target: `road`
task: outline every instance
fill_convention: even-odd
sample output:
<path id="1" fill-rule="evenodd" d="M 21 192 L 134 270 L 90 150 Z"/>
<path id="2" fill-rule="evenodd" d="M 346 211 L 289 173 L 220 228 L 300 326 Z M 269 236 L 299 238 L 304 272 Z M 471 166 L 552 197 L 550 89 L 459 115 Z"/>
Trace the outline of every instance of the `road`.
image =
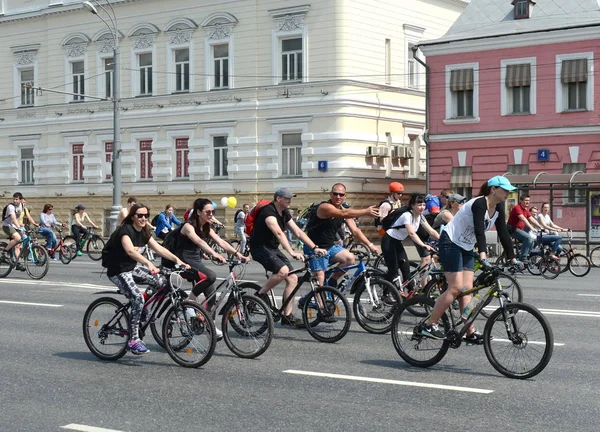
<path id="1" fill-rule="evenodd" d="M 43 281 L 32 281 L 21 271 L 0 280 L 0 378 L 0 431 L 162 431 L 166 430 L 249 431 L 299 430 L 303 431 L 426 430 L 462 431 L 466 430 L 597 431 L 600 412 L 600 269 L 595 269 L 583 280 L 566 274 L 551 282 L 530 276 L 520 277 L 526 300 L 545 312 L 552 326 L 556 344 L 550 365 L 537 377 L 523 381 L 505 378 L 491 367 L 481 347 L 462 347 L 449 353 L 439 364 L 427 370 L 410 367 L 396 354 L 389 335 L 368 335 L 354 321 L 349 334 L 337 344 L 317 343 L 305 330 L 283 328 L 276 323 L 275 337 L 268 351 L 255 361 L 235 357 L 221 341 L 212 359 L 201 369 L 180 368 L 147 336 L 150 353 L 140 358 L 129 354 L 116 362 L 101 362 L 88 351 L 82 336 L 82 317 L 95 292 L 110 284 L 99 265 L 83 257 L 66 266 L 56 261 Z M 249 265 L 244 279 L 262 281 L 265 277 L 256 263 Z M 218 273 L 222 277 L 227 270 L 219 266 Z"/>

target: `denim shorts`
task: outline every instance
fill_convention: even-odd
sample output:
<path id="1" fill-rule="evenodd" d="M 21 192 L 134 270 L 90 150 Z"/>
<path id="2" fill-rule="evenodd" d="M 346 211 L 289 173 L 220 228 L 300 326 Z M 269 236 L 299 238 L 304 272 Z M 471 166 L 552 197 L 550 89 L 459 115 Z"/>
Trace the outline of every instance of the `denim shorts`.
<path id="1" fill-rule="evenodd" d="M 469 251 L 466 250 L 453 243 L 449 238 L 447 233 L 443 232 L 438 243 L 439 256 L 444 272 L 456 273 L 465 270 L 474 271 L 474 254 L 473 250 Z"/>
<path id="2" fill-rule="evenodd" d="M 344 248 L 337 244 L 335 244 L 328 249 L 327 250 L 327 255 L 320 257 L 315 256 L 309 259 L 309 268 L 313 271 L 320 271 L 324 270 L 333 263 L 333 258 L 340 252 L 344 250 Z M 303 251 L 305 255 L 314 255 L 314 251 L 305 244 Z"/>

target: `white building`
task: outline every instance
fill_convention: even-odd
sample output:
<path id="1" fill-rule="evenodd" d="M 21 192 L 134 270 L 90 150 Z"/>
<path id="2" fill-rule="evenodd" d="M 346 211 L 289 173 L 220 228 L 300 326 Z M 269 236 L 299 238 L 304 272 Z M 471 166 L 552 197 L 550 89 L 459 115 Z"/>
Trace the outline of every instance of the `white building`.
<path id="1" fill-rule="evenodd" d="M 441 37 L 465 7 L 469 0 L 321 0 L 307 4 L 305 0 L 110 0 L 118 25 L 120 41 L 122 160 L 123 192 L 163 206 L 162 194 L 182 207 L 199 195 L 215 198 L 232 194 L 249 201 L 264 197 L 280 185 L 305 193 L 305 201 L 342 180 L 358 201 L 367 192 L 384 192 L 389 179 L 404 181 L 408 190 L 422 190 L 425 173 L 425 149 L 419 138 L 424 129 L 424 72 L 412 56 L 411 45 L 423 40 Z M 0 35 L 2 39 L 0 71 L 0 191 L 7 196 L 17 189 L 31 200 L 51 197 L 57 209 L 85 200 L 98 217 L 110 208 L 112 190 L 111 175 L 113 103 L 95 98 L 111 98 L 111 86 L 113 37 L 101 20 L 83 8 L 81 0 L 0 0 Z M 41 91 L 22 86 L 28 82 Z"/>

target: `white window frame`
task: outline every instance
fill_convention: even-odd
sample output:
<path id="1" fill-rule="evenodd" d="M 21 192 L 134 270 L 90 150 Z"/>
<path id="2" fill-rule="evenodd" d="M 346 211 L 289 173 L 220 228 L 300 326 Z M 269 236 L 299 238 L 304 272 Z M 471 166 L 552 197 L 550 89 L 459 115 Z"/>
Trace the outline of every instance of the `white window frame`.
<path id="1" fill-rule="evenodd" d="M 142 52 L 137 52 L 135 55 L 135 82 L 132 87 L 136 87 L 136 97 L 142 97 L 153 96 L 156 91 L 156 84 L 155 80 L 156 72 L 155 57 L 152 51 L 144 51 Z M 151 54 L 151 64 L 149 67 L 148 65 L 144 66 L 144 74 L 152 77 L 152 88 L 150 92 L 142 92 L 141 83 L 141 78 L 143 70 L 141 64 L 141 56 Z M 148 67 L 152 68 L 152 72 L 148 75 L 146 70 Z M 148 79 L 146 79 L 146 87 L 148 87 Z"/>
<path id="2" fill-rule="evenodd" d="M 82 57 L 68 58 L 68 62 L 67 66 L 68 70 L 68 84 L 66 88 L 68 92 L 81 94 L 85 95 L 86 79 L 86 65 L 85 56 Z M 80 97 L 74 94 L 68 95 L 68 102 L 78 103 L 86 100 L 85 96 L 80 98 Z M 83 63 L 83 73 L 78 75 L 76 79 L 73 69 L 75 63 Z M 78 82 L 75 89 L 75 80 L 79 81 L 79 76 L 83 76 L 83 83 Z M 79 88 L 79 84 L 83 84 L 83 89 Z"/>
<path id="3" fill-rule="evenodd" d="M 563 60 L 568 60 L 587 59 L 588 67 L 588 73 L 586 85 L 586 107 L 587 111 L 594 111 L 594 52 L 582 52 L 580 53 L 575 53 L 556 55 L 556 76 L 555 80 L 556 84 L 556 113 L 561 113 L 580 112 L 584 110 L 569 110 L 567 106 L 568 102 L 568 85 L 563 85 L 561 78 L 562 64 Z"/>
<path id="4" fill-rule="evenodd" d="M 286 31 L 280 30 L 273 31 L 272 36 L 272 50 L 273 54 L 272 58 L 273 72 L 273 85 L 280 85 L 310 82 L 309 81 L 308 72 L 308 30 L 307 25 L 298 29 Z M 282 70 L 282 40 L 301 38 L 302 40 L 302 80 L 295 80 L 283 81 Z"/>
<path id="5" fill-rule="evenodd" d="M 194 91 L 195 87 L 194 82 L 195 61 L 194 50 L 194 42 L 193 33 L 198 26 L 195 22 L 186 18 L 181 19 L 176 19 L 168 23 L 163 30 L 168 37 L 168 42 L 166 45 L 166 53 L 167 69 L 170 73 L 167 74 L 167 89 L 168 93 L 188 93 Z M 186 90 L 177 90 L 176 85 L 177 84 L 176 51 L 184 49 L 188 49 L 189 77 L 189 88 Z"/>
<path id="6" fill-rule="evenodd" d="M 501 60 L 501 78 L 500 82 L 501 112 L 501 116 L 518 115 L 533 115 L 537 113 L 537 57 L 528 57 L 526 58 L 505 59 Z M 530 113 L 512 113 L 513 102 L 512 97 L 512 89 L 506 86 L 507 66 L 512 65 L 518 65 L 520 64 L 529 64 L 530 66 L 531 79 L 530 90 Z"/>
<path id="7" fill-rule="evenodd" d="M 33 82 L 35 86 L 36 72 L 35 68 L 29 67 L 23 67 L 21 68 L 17 68 L 16 72 L 18 76 L 17 77 L 18 85 L 17 87 L 19 92 L 18 97 L 18 107 L 30 107 L 35 106 L 35 102 L 36 98 L 35 90 L 33 88 L 25 89 L 26 93 L 30 93 L 31 99 L 32 97 L 33 103 L 31 104 L 22 104 L 22 95 L 21 91 L 24 90 L 21 88 L 22 82 L 21 76 L 22 72 L 29 71 L 33 71 L 34 78 Z"/>
<path id="8" fill-rule="evenodd" d="M 130 64 L 133 65 L 131 69 L 131 97 L 147 97 L 157 95 L 158 79 L 157 67 L 158 69 L 156 46 L 155 40 L 159 30 L 152 24 L 145 23 L 135 26 L 128 35 L 133 41 L 131 52 L 131 57 Z M 140 83 L 140 76 L 139 55 L 148 53 L 152 53 L 152 93 L 141 94 Z"/>
<path id="9" fill-rule="evenodd" d="M 302 139 L 302 130 L 297 130 L 295 131 L 285 131 L 280 133 L 279 138 L 279 142 L 281 151 L 280 164 L 281 164 L 280 177 L 285 178 L 291 178 L 302 177 L 303 175 L 302 163 L 303 161 L 302 149 L 304 148 L 304 143 Z M 284 165 L 283 161 L 284 155 L 284 149 L 288 149 L 288 171 L 290 171 L 289 160 L 289 150 L 293 148 L 296 153 L 296 157 L 299 158 L 299 172 L 294 174 L 284 174 Z M 283 142 L 283 135 L 300 135 L 300 146 L 288 146 L 284 147 Z"/>
<path id="10" fill-rule="evenodd" d="M 474 61 L 473 63 L 469 63 L 446 65 L 445 72 L 445 118 L 443 121 L 444 124 L 463 124 L 478 123 L 480 122 L 479 113 L 479 63 Z M 456 118 L 456 95 L 450 89 L 451 72 L 454 70 L 459 70 L 461 69 L 473 69 L 473 117 L 465 118 Z"/>
<path id="11" fill-rule="evenodd" d="M 36 183 L 35 175 L 36 167 L 36 148 L 38 144 L 38 140 L 20 140 L 15 142 L 15 149 L 17 153 L 18 157 L 18 164 L 19 164 L 17 180 L 19 184 L 26 185 L 35 185 Z M 32 182 L 24 182 L 23 176 L 22 163 L 21 153 L 22 149 L 27 149 L 32 147 L 33 151 L 32 176 Z"/>
<path id="12" fill-rule="evenodd" d="M 36 106 L 36 99 L 35 90 L 32 90 L 33 94 L 33 105 L 21 105 L 21 71 L 33 69 L 34 75 L 34 85 L 36 84 L 38 79 L 37 56 L 39 45 L 27 45 L 25 46 L 11 48 L 13 52 L 13 92 L 14 96 L 13 103 L 13 108 L 23 108 Z"/>
<path id="13" fill-rule="evenodd" d="M 230 33 L 229 37 L 220 39 L 205 39 L 205 69 L 208 73 L 205 79 L 206 90 L 217 90 L 230 89 L 234 88 L 233 82 L 234 82 L 233 72 L 234 58 L 233 54 L 234 42 L 233 34 Z M 228 45 L 228 87 L 215 87 L 215 69 L 214 46 L 226 44 Z"/>
<path id="14" fill-rule="evenodd" d="M 412 50 L 409 48 L 412 46 L 418 45 L 423 38 L 425 30 L 424 28 L 409 24 L 404 24 L 403 27 L 404 31 L 405 45 L 406 50 L 404 59 L 405 63 L 405 87 L 415 90 L 425 91 L 425 82 L 426 80 L 424 67 L 415 59 L 411 60 L 414 64 L 416 84 L 411 86 L 410 68 Z"/>
<path id="15" fill-rule="evenodd" d="M 212 174 L 211 178 L 216 179 L 229 179 L 229 171 L 227 166 L 223 167 L 223 160 L 224 162 L 223 154 L 227 155 L 229 148 L 228 140 L 230 136 L 223 134 L 212 134 L 210 138 L 211 154 L 210 158 L 212 161 L 211 168 Z M 217 175 L 215 166 L 216 160 L 214 157 L 214 154 L 218 149 L 220 153 L 220 161 L 221 163 L 220 170 L 225 170 L 228 172 L 225 174 Z M 225 137 L 225 147 L 214 147 L 214 139 L 218 137 Z"/>

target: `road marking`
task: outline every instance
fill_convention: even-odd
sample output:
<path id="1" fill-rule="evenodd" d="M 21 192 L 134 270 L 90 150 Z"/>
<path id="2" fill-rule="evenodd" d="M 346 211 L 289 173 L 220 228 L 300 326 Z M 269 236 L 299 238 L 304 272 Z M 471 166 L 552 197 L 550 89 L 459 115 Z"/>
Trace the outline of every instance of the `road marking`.
<path id="1" fill-rule="evenodd" d="M 600 297 L 600 294 L 576 294 L 579 296 L 597 297 Z"/>
<path id="2" fill-rule="evenodd" d="M 294 370 L 286 370 L 282 373 L 330 378 L 335 379 L 342 379 L 354 381 L 358 381 L 378 383 L 407 386 L 428 388 L 466 392 L 486 394 L 490 394 L 494 391 L 492 390 L 464 387 L 425 383 L 404 381 L 385 379 L 333 374 Z"/>
<path id="3" fill-rule="evenodd" d="M 20 305 L 33 306 L 34 306 L 54 307 L 55 308 L 62 307 L 65 305 L 48 304 L 42 303 L 38 303 L 22 302 L 12 301 L 0 300 L 0 303 Z"/>
<path id="4" fill-rule="evenodd" d="M 122 432 L 117 430 L 112 429 L 100 428 L 91 426 L 76 424 L 68 424 L 70 425 L 61 426 L 61 428 L 84 432 Z"/>
<path id="5" fill-rule="evenodd" d="M 98 290 L 102 290 L 111 289 L 116 290 L 116 287 L 113 285 L 99 285 L 84 283 L 59 282 L 49 281 L 36 281 L 16 279 L 1 279 L 0 283 L 21 284 L 25 285 L 48 286 L 70 287 L 77 288 Z"/>

